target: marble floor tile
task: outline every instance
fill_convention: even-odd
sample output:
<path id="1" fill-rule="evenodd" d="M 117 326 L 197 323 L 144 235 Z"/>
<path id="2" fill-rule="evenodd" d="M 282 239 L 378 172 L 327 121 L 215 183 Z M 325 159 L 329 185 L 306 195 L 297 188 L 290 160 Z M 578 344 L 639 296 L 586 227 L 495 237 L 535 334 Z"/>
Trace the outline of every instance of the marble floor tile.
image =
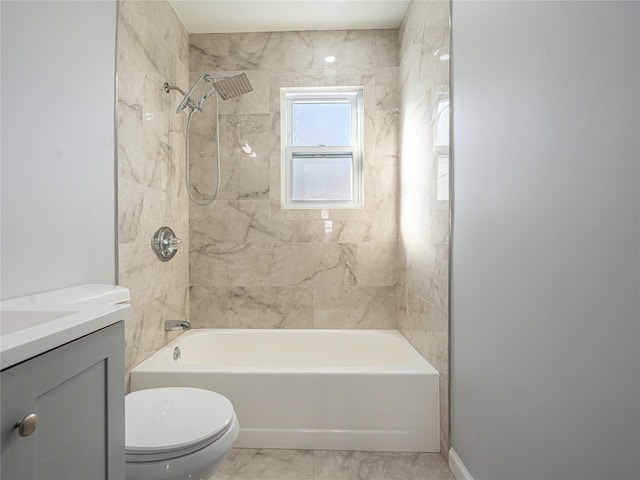
<path id="1" fill-rule="evenodd" d="M 442 455 L 435 453 L 364 452 L 357 451 L 314 451 L 314 480 L 455 480 Z"/>
<path id="2" fill-rule="evenodd" d="M 232 449 L 220 466 L 218 470 L 211 480 L 313 480 L 313 450 L 247 449 Z"/>
<path id="3" fill-rule="evenodd" d="M 217 472 L 211 480 L 391 480 L 455 480 L 444 459 L 440 454 L 379 452 L 303 450 L 253 449 L 233 449 L 225 459 Z"/>

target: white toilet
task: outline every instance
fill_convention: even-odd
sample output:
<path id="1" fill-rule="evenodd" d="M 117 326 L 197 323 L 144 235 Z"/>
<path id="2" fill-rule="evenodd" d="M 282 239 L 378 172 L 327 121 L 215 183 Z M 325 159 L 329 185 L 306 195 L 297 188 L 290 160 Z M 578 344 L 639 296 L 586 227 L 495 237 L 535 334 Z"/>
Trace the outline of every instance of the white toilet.
<path id="1" fill-rule="evenodd" d="M 126 422 L 126 480 L 209 480 L 238 437 L 239 424 L 231 404 L 225 396 L 206 390 L 183 387 L 169 387 L 136 391 L 127 395 L 125 400 Z"/>
<path id="2" fill-rule="evenodd" d="M 239 424 L 232 405 L 228 399 L 217 393 L 201 389 L 182 387 L 169 387 L 136 391 L 125 396 L 125 430 L 126 480 L 209 480 L 238 437 Z M 46 304 L 67 305 L 86 303 L 118 304 L 130 302 L 130 294 L 127 288 L 121 286 L 90 284 L 63 289 L 32 297 L 23 297 L 17 305 L 27 306 L 41 302 Z"/>

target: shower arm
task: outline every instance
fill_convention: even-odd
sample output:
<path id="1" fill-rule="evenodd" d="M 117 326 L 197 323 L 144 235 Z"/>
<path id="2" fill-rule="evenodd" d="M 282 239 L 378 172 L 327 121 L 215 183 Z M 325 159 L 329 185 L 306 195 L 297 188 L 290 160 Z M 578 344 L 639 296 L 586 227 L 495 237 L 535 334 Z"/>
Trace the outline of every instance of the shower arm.
<path id="1" fill-rule="evenodd" d="M 201 99 L 200 103 L 196 103 L 191 97 L 198 85 L 208 74 L 204 73 L 200 77 L 192 86 L 190 90 L 186 93 L 180 88 L 174 85 L 169 85 L 166 81 L 164 84 L 164 92 L 169 94 L 170 90 L 175 90 L 179 91 L 183 95 L 183 99 L 176 110 L 176 113 L 181 113 L 185 108 L 189 107 L 192 111 L 195 110 L 202 111 L 201 108 L 203 102 Z"/>
<path id="2" fill-rule="evenodd" d="M 164 85 L 164 89 L 165 93 L 170 93 L 171 90 L 176 90 L 182 94 L 183 96 L 186 94 L 184 90 L 183 91 L 180 87 L 173 85 L 171 85 L 167 82 L 165 82 Z"/>
<path id="3" fill-rule="evenodd" d="M 171 90 L 175 90 L 182 94 L 184 98 L 175 113 L 180 113 L 184 108 L 189 107 L 192 111 L 195 110 L 202 112 L 202 108 L 203 100 L 197 105 L 190 97 L 193 87 L 188 94 L 178 86 L 172 85 L 165 81 L 164 86 L 164 91 L 168 94 Z"/>

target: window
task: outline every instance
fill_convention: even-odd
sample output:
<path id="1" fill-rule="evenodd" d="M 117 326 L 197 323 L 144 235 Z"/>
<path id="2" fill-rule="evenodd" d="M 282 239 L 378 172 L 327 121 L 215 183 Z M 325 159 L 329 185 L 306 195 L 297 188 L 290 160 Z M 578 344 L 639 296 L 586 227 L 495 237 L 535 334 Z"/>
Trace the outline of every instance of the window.
<path id="1" fill-rule="evenodd" d="M 363 104 L 361 87 L 317 87 L 313 88 L 281 88 L 282 146 L 282 208 L 359 208 L 363 207 L 362 130 Z"/>
<path id="2" fill-rule="evenodd" d="M 434 130 L 433 134 L 434 140 L 434 145 L 437 161 L 436 201 L 449 201 L 449 122 L 450 118 L 449 113 L 449 97 L 448 92 L 441 91 L 436 93 L 436 110 L 434 114 Z"/>

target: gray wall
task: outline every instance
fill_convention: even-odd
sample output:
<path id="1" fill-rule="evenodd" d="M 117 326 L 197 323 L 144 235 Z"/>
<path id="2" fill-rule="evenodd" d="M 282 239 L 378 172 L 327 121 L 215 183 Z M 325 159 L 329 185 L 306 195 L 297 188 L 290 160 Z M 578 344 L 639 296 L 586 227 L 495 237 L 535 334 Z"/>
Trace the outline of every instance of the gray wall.
<path id="1" fill-rule="evenodd" d="M 7 298 L 84 283 L 96 282 L 113 283 L 115 279 L 115 204 L 114 121 L 116 2 L 24 2 L 2 1 L 1 8 L 1 126 L 1 298 Z"/>
<path id="2" fill-rule="evenodd" d="M 475 479 L 640 479 L 640 336 L 639 285 L 640 31 L 640 2 L 454 2 L 452 20 L 453 37 L 454 187 L 452 318 L 452 446 Z"/>

